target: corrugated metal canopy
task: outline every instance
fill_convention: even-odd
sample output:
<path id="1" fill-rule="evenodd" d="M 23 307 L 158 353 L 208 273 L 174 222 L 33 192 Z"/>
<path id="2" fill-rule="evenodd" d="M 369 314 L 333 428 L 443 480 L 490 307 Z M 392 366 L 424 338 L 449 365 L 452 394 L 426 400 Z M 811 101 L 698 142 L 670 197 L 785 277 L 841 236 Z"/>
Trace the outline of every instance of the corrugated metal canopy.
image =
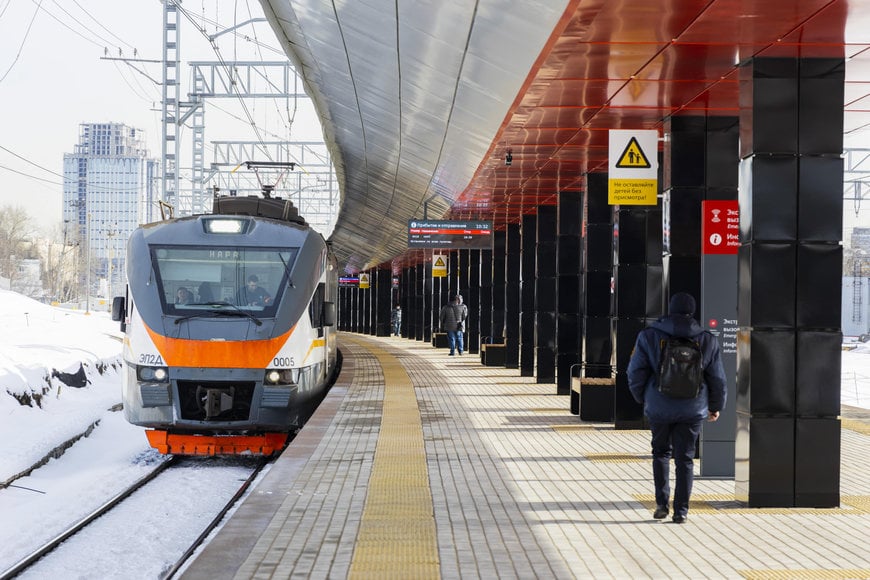
<path id="1" fill-rule="evenodd" d="M 659 128 L 670 115 L 738 115 L 738 64 L 754 56 L 847 57 L 845 128 L 847 140 L 860 139 L 870 123 L 870 0 L 598 0 L 592 1 L 472 0 L 261 0 L 268 18 L 291 59 L 295 61 L 319 110 L 341 184 L 343 206 L 331 240 L 350 272 L 392 261 L 421 261 L 421 252 L 407 252 L 407 221 L 422 217 L 426 203 L 429 218 L 490 219 L 501 229 L 542 204 L 554 204 L 557 191 L 583 188 L 585 172 L 606 169 L 607 129 Z M 505 167 L 504 156 L 510 149 L 514 162 Z"/>

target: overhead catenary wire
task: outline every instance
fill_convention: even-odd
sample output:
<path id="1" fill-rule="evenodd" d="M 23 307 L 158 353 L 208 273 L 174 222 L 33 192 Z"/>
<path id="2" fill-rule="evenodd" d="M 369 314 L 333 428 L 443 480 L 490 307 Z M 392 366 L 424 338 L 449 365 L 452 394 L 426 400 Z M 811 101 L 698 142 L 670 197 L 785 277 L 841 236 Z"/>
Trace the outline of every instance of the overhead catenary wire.
<path id="1" fill-rule="evenodd" d="M 32 28 L 34 22 L 39 11 L 43 0 L 39 0 L 37 8 L 34 12 L 18 50 L 14 59 L 7 70 L 0 79 L 0 83 L 3 82 L 14 67 L 18 60 Z M 4 10 L 4 14 L 8 6 Z"/>
<path id="2" fill-rule="evenodd" d="M 77 1 L 79 0 L 73 0 L 73 3 L 87 15 L 92 20 L 99 26 L 113 37 L 134 51 L 134 57 L 137 51 L 136 47 L 132 45 L 117 35 L 104 25 L 98 20 L 86 9 Z"/>
<path id="3" fill-rule="evenodd" d="M 100 48 L 105 48 L 106 46 L 86 36 L 79 31 L 73 28 L 42 6 L 42 0 L 40 0 L 37 10 L 41 11 L 72 32 L 86 41 Z M 36 0 L 31 0 L 35 3 L 36 3 Z"/>
<path id="4" fill-rule="evenodd" d="M 214 39 L 210 37 L 204 29 L 196 23 L 194 17 L 190 12 L 183 8 L 178 0 L 170 0 L 175 4 L 176 8 L 208 41 L 219 62 L 231 80 L 235 76 L 232 68 L 228 65 Z M 233 88 L 250 125 L 262 147 L 262 149 L 268 158 L 273 161 L 271 154 L 265 144 L 259 128 L 254 120 L 248 107 L 244 100 L 235 87 L 235 84 L 231 84 Z"/>
<path id="5" fill-rule="evenodd" d="M 29 174 L 19 170 L 14 169 L 4 165 L 0 165 L 0 168 L 23 176 L 32 179 L 56 185 L 63 186 L 67 183 L 73 180 L 60 173 L 47 168 L 9 149 L 4 146 L 0 145 L 0 149 L 21 160 L 50 174 L 61 178 L 64 182 L 59 182 Z M 89 188 L 105 191 L 113 192 L 117 191 L 120 192 L 139 191 L 138 187 L 127 188 L 105 187 L 91 184 Z"/>

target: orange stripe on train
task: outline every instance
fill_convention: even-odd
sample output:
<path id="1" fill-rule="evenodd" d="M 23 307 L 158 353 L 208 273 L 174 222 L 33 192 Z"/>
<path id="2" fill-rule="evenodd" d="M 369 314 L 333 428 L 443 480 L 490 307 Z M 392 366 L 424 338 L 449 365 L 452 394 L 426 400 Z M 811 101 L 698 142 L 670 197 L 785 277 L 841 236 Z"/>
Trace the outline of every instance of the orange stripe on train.
<path id="1" fill-rule="evenodd" d="M 286 333 L 275 338 L 260 340 L 226 341 L 198 340 L 166 337 L 155 332 L 146 325 L 144 326 L 167 366 L 184 367 L 244 368 L 265 368 L 270 365 L 274 357 L 286 342 L 294 330 L 295 326 Z"/>

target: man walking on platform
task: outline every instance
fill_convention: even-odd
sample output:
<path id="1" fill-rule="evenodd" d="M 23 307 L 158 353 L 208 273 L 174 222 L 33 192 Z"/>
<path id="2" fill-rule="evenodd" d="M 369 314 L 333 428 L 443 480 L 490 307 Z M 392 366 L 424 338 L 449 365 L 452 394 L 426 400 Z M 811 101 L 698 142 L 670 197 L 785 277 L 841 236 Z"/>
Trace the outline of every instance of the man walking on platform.
<path id="1" fill-rule="evenodd" d="M 439 318 L 441 330 L 447 334 L 449 350 L 450 348 L 449 356 L 453 356 L 456 349 L 461 356 L 464 349 L 464 328 L 465 314 L 468 310 L 461 303 L 461 299 L 458 295 L 454 295 L 448 304 L 444 305 L 439 314 Z"/>
<path id="2" fill-rule="evenodd" d="M 669 466 L 672 455 L 676 469 L 673 523 L 686 523 L 692 486 L 695 449 L 703 421 L 716 421 L 726 402 L 726 378 L 716 337 L 704 330 L 694 318 L 696 303 L 691 295 L 682 292 L 673 295 L 669 303 L 669 315 L 660 318 L 639 333 L 627 370 L 630 391 L 636 401 L 644 405 L 644 412 L 649 421 L 652 437 L 653 472 L 657 507 L 653 515 L 655 519 L 667 518 L 670 495 Z"/>

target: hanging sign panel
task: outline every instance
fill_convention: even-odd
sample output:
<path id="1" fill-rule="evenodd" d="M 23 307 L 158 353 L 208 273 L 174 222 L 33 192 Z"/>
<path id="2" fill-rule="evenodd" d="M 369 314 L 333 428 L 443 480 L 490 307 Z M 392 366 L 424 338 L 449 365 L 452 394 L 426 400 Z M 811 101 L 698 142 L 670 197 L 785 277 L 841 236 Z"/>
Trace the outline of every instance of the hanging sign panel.
<path id="1" fill-rule="evenodd" d="M 480 249 L 492 249 L 492 221 L 457 221 L 409 220 L 408 225 L 408 248 Z"/>
<path id="2" fill-rule="evenodd" d="M 432 274 L 433 278 L 446 277 L 448 269 L 447 262 L 447 256 L 443 255 L 434 255 L 432 263 Z"/>
<path id="3" fill-rule="evenodd" d="M 657 181 L 658 169 L 658 130 L 609 130 L 608 188 L 608 204 L 613 205 L 656 205 L 658 185 Z"/>

